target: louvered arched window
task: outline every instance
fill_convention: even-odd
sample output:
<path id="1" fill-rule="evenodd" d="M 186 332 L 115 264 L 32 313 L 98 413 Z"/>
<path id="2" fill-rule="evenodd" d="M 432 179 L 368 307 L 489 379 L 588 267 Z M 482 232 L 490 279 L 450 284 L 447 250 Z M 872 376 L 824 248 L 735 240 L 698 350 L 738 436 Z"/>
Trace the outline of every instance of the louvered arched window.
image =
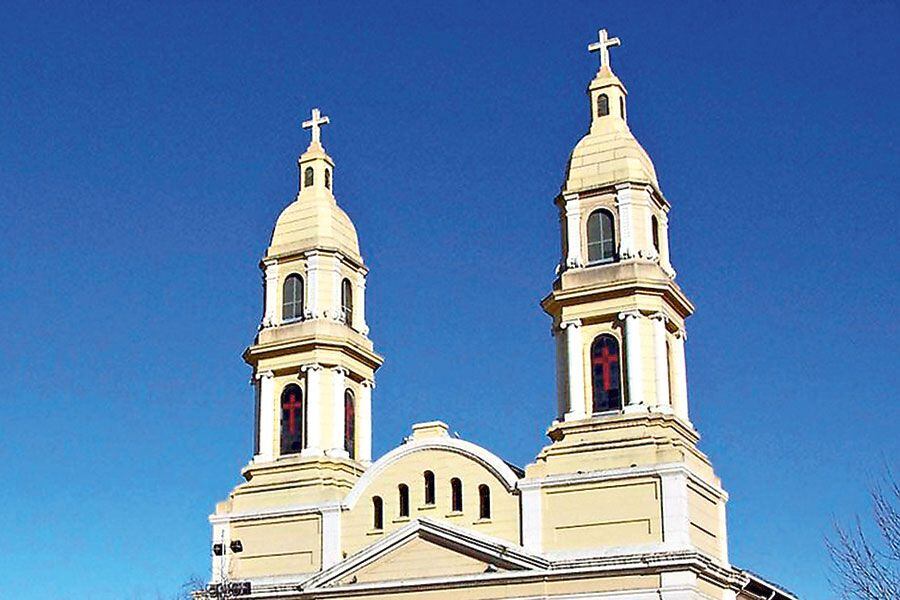
<path id="1" fill-rule="evenodd" d="M 615 241 L 613 217 L 609 210 L 601 209 L 590 214 L 587 221 L 587 239 L 588 261 L 592 263 L 601 262 L 607 262 L 615 260 Z"/>
<path id="2" fill-rule="evenodd" d="M 331 170 L 327 168 L 326 168 L 324 172 L 324 182 L 325 186 L 327 189 L 331 189 Z"/>
<path id="3" fill-rule="evenodd" d="M 345 278 L 342 282 L 341 291 L 341 296 L 342 314 L 344 322 L 351 326 L 353 322 L 353 291 L 351 281 Z"/>
<path id="4" fill-rule="evenodd" d="M 452 478 L 450 482 L 451 484 L 451 510 L 454 512 L 462 512 L 463 508 L 462 487 L 462 481 L 458 478 Z"/>
<path id="5" fill-rule="evenodd" d="M 346 389 L 344 395 L 344 445 L 345 449 L 348 453 L 350 458 L 355 458 L 355 398 L 352 389 Z"/>
<path id="6" fill-rule="evenodd" d="M 313 186 L 314 181 L 314 171 L 312 167 L 307 167 L 304 172 L 304 188 Z"/>
<path id="7" fill-rule="evenodd" d="M 660 241 L 659 220 L 655 215 L 651 215 L 651 230 L 652 240 L 653 246 L 657 253 L 660 251 Z"/>
<path id="8" fill-rule="evenodd" d="M 424 501 L 426 505 L 435 505 L 435 474 L 431 471 L 425 471 L 423 476 L 424 480 Z"/>
<path id="9" fill-rule="evenodd" d="M 600 94 L 597 98 L 597 116 L 601 117 L 609 115 L 609 97 L 605 94 Z"/>
<path id="10" fill-rule="evenodd" d="M 285 321 L 295 320 L 303 317 L 304 305 L 304 285 L 302 277 L 296 274 L 291 274 L 286 278 L 283 286 L 282 303 L 282 319 Z"/>
<path id="11" fill-rule="evenodd" d="M 281 455 L 300 453 L 303 447 L 304 418 L 305 414 L 302 389 L 296 384 L 290 384 L 284 388 L 281 397 Z"/>
<path id="12" fill-rule="evenodd" d="M 595 339 L 591 346 L 592 397 L 593 413 L 622 409 L 621 376 L 621 360 L 618 341 L 614 336 L 607 334 L 602 334 Z"/>

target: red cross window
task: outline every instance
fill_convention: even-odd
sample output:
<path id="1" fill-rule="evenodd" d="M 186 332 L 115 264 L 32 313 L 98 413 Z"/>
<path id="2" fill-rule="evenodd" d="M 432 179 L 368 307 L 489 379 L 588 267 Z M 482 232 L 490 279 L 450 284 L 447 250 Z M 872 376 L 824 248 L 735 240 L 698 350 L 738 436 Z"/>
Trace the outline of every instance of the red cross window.
<path id="1" fill-rule="evenodd" d="M 597 337 L 591 345 L 591 361 L 593 397 L 593 413 L 622 409 L 621 383 L 621 361 L 618 340 L 611 335 L 604 334 Z"/>
<path id="2" fill-rule="evenodd" d="M 296 384 L 289 384 L 283 391 L 281 395 L 281 408 L 282 412 L 281 425 L 281 455 L 299 453 L 303 448 L 304 409 L 302 388 Z"/>

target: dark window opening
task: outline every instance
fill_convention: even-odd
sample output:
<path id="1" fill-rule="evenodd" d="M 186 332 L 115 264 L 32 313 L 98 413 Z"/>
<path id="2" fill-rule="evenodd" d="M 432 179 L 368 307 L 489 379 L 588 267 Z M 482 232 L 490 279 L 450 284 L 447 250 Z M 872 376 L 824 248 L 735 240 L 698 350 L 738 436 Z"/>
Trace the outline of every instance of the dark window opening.
<path id="1" fill-rule="evenodd" d="M 610 335 L 604 334 L 597 337 L 591 345 L 591 361 L 593 400 L 593 413 L 622 409 L 621 380 L 621 363 L 618 340 Z"/>
<path id="2" fill-rule="evenodd" d="M 305 415 L 302 390 L 298 384 L 291 384 L 285 387 L 281 395 L 281 455 L 298 453 L 302 450 L 304 422 Z"/>
<path id="3" fill-rule="evenodd" d="M 587 238 L 588 262 L 607 262 L 615 260 L 615 241 L 613 217 L 609 211 L 602 209 L 594 212 L 588 217 L 587 226 Z"/>
<path id="4" fill-rule="evenodd" d="M 484 484 L 479 486 L 479 517 L 482 519 L 488 519 L 491 517 L 490 496 L 490 490 L 488 486 Z"/>
<path id="5" fill-rule="evenodd" d="M 430 471 L 426 471 L 424 474 L 424 500 L 426 505 L 435 505 L 435 477 L 434 473 Z"/>
<path id="6" fill-rule="evenodd" d="M 303 280 L 298 274 L 291 274 L 286 279 L 283 287 L 282 310 L 282 319 L 286 321 L 302 318 L 304 307 L 304 287 Z"/>
<path id="7" fill-rule="evenodd" d="M 409 517 L 409 487 L 405 484 L 401 484 L 398 486 L 399 498 L 399 517 Z"/>
<path id="8" fill-rule="evenodd" d="M 352 390 L 346 389 L 344 396 L 344 448 L 348 453 L 350 458 L 355 458 L 355 399 Z"/>
<path id="9" fill-rule="evenodd" d="M 352 325 L 353 321 L 353 291 L 351 282 L 346 278 L 342 280 L 341 294 L 342 314 L 344 322 L 349 325 Z"/>
<path id="10" fill-rule="evenodd" d="M 453 478 L 451 481 L 451 510 L 454 512 L 462 512 L 463 508 L 462 487 L 461 479 Z"/>
<path id="11" fill-rule="evenodd" d="M 623 120 L 625 120 L 625 104 L 624 97 L 620 97 L 619 99 L 620 115 Z"/>
<path id="12" fill-rule="evenodd" d="M 654 249 L 658 252 L 660 251 L 660 241 L 659 222 L 656 216 L 654 214 L 651 218 L 651 227 L 652 241 Z"/>
<path id="13" fill-rule="evenodd" d="M 331 170 L 326 168 L 324 174 L 324 182 L 325 186 L 327 189 L 331 189 Z"/>
<path id="14" fill-rule="evenodd" d="M 311 187 L 314 182 L 314 171 L 312 167 L 307 167 L 304 172 L 304 187 Z"/>
<path id="15" fill-rule="evenodd" d="M 373 528 L 378 530 L 383 529 L 383 502 L 381 497 L 375 496 L 373 499 Z"/>

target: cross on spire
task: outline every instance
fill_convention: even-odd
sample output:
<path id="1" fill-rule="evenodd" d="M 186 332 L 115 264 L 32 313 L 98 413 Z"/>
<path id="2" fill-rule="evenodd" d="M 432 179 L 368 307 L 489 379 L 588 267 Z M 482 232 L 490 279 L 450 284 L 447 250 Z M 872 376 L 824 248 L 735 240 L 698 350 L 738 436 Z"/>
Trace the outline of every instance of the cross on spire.
<path id="1" fill-rule="evenodd" d="M 608 38 L 607 29 L 600 29 L 598 32 L 598 36 L 599 40 L 589 45 L 587 49 L 591 52 L 599 51 L 600 61 L 600 66 L 610 68 L 610 59 L 609 48 L 621 45 L 620 39 L 616 37 L 612 38 Z"/>
<path id="2" fill-rule="evenodd" d="M 320 125 L 329 124 L 330 120 L 328 116 L 322 116 L 319 108 L 313 108 L 311 112 L 311 119 L 303 122 L 301 127 L 304 129 L 311 129 L 312 137 L 312 143 L 320 143 L 321 129 Z"/>

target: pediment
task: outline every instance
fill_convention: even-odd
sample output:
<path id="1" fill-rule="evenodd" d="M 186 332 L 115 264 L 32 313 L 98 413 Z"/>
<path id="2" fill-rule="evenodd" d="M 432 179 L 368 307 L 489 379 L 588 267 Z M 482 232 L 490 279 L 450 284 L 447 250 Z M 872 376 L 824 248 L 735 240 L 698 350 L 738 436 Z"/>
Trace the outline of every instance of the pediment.
<path id="1" fill-rule="evenodd" d="M 549 565 L 545 558 L 528 553 L 517 545 L 428 519 L 419 519 L 396 531 L 375 544 L 316 575 L 302 585 L 303 591 L 339 586 L 382 582 L 469 576 L 485 573 L 516 570 L 543 569 Z"/>

